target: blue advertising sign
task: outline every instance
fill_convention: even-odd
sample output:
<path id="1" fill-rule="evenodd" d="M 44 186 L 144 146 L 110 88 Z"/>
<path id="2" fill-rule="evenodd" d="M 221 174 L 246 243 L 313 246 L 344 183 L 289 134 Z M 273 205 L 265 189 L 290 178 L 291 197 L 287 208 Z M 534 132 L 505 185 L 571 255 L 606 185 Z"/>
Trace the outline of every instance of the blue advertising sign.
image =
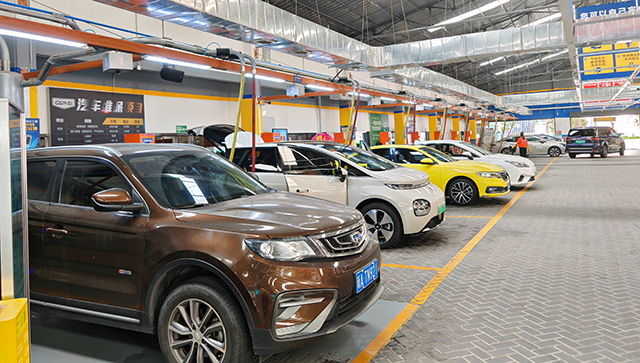
<path id="1" fill-rule="evenodd" d="M 40 127 L 38 118 L 26 118 L 26 145 L 27 149 L 32 149 L 40 147 Z"/>
<path id="2" fill-rule="evenodd" d="M 636 1 L 627 1 L 625 2 L 619 2 L 615 3 L 603 4 L 596 5 L 578 8 L 576 10 L 576 18 L 582 20 L 587 20 L 591 18 L 608 15 L 623 14 L 628 12 L 632 12 L 636 10 Z"/>

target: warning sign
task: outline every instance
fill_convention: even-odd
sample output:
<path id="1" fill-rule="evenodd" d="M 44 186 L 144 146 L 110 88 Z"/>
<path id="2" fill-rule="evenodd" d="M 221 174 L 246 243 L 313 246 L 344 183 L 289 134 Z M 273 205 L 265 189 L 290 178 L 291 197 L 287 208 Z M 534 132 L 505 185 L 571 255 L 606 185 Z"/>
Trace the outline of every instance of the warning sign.
<path id="1" fill-rule="evenodd" d="M 614 61 L 613 54 L 608 54 L 602 55 L 588 57 L 584 57 L 583 61 L 584 65 L 585 75 L 590 75 L 608 73 L 613 73 Z"/>

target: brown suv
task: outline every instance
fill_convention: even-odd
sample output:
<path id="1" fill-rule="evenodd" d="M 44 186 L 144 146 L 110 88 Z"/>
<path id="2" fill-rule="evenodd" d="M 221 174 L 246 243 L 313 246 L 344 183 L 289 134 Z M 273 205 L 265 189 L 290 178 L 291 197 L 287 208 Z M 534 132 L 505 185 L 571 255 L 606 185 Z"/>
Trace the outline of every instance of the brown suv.
<path id="1" fill-rule="evenodd" d="M 320 200 L 272 190 L 250 177 L 228 161 L 200 147 L 185 145 L 112 144 L 108 146 L 61 147 L 31 150 L 28 155 L 28 177 L 31 302 L 68 317 L 150 333 L 157 333 L 162 351 L 169 362 L 246 362 L 255 354 L 268 354 L 293 348 L 335 331 L 360 315 L 378 299 L 383 289 L 379 279 L 380 249 L 364 226 L 361 214 L 355 209 Z"/>

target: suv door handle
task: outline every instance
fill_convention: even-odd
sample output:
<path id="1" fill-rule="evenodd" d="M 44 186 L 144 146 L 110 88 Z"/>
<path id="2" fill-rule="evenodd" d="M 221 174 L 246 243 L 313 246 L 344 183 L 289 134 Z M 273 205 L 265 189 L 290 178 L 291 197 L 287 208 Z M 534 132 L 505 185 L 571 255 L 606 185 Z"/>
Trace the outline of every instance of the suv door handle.
<path id="1" fill-rule="evenodd" d="M 56 235 L 64 235 L 68 234 L 68 231 L 64 229 L 54 228 L 46 228 L 46 232 Z"/>
<path id="2" fill-rule="evenodd" d="M 311 190 L 307 189 L 296 189 L 296 192 L 299 193 L 307 193 Z"/>

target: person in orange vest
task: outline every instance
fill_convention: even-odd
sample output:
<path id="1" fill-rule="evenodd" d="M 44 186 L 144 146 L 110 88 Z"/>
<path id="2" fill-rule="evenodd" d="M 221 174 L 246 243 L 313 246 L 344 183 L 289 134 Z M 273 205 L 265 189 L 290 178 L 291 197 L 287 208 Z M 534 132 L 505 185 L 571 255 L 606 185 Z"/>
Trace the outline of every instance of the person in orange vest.
<path id="1" fill-rule="evenodd" d="M 521 131 L 520 136 L 517 141 L 517 144 L 519 148 L 521 158 L 522 157 L 526 157 L 527 153 L 528 146 L 528 142 L 526 138 L 524 137 L 524 133 L 525 132 Z"/>

